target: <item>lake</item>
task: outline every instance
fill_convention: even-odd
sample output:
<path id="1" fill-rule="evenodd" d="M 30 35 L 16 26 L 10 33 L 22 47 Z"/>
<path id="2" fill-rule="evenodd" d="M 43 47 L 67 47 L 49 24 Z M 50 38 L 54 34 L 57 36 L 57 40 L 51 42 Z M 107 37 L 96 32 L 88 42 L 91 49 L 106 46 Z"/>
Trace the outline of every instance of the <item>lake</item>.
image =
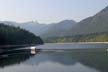
<path id="1" fill-rule="evenodd" d="M 0 72 L 108 72 L 108 51 L 107 53 L 108 44 L 91 44 L 83 44 L 68 43 L 64 44 L 47 44 L 38 46 L 34 46 L 38 49 L 40 49 L 40 52 L 39 52 L 34 55 L 30 54 L 30 51 L 25 51 L 24 52 L 19 50 L 20 52 L 15 54 L 14 52 L 8 56 L 4 55 L 4 56 L 0 58 Z M 23 49 L 27 49 L 29 50 L 29 47 L 25 47 L 27 48 L 21 48 Z"/>

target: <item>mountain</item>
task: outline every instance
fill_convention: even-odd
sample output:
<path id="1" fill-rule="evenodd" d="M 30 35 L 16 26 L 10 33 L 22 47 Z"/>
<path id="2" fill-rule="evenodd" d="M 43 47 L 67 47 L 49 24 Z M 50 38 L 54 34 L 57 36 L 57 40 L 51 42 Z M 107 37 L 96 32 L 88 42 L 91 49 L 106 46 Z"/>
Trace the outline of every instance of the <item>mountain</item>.
<path id="1" fill-rule="evenodd" d="M 36 35 L 38 35 L 42 37 L 43 39 L 48 38 L 46 39 L 50 38 L 48 39 L 55 37 L 54 39 L 58 37 L 59 39 L 60 37 L 67 38 L 72 39 L 72 36 L 73 38 L 74 36 L 73 40 L 75 38 L 77 39 L 82 37 L 79 36 L 85 37 L 86 36 L 88 39 L 88 37 L 90 34 L 94 36 L 94 40 L 95 38 L 95 36 L 100 35 L 100 36 L 103 35 L 106 37 L 106 36 L 103 34 L 108 33 L 108 6 L 93 16 L 87 18 L 79 22 L 75 22 L 74 20 L 65 20 L 58 23 L 46 24 L 39 24 L 41 23 L 30 21 L 32 22 L 21 23 L 11 22 L 5 21 L 1 23 L 3 23 L 16 26 L 18 27 L 18 26 L 24 29 L 28 30 Z M 76 38 L 77 36 L 75 35 L 78 35 L 78 37 L 79 38 Z M 86 35 L 84 36 L 82 35 Z M 61 40 L 63 40 L 62 38 Z M 76 40 L 78 41 L 80 40 Z"/>
<path id="2" fill-rule="evenodd" d="M 19 23 L 8 21 L 1 21 L 0 23 L 3 23 L 7 25 L 10 25 L 22 28 L 27 30 L 35 34 L 35 35 L 39 35 L 43 33 L 47 28 L 47 24 L 41 24 L 37 22 L 33 21 L 23 23 Z"/>
<path id="3" fill-rule="evenodd" d="M 82 34 L 86 34 L 95 33 L 108 32 L 108 6 L 102 10 L 95 15 L 87 18 L 79 22 L 66 32 L 67 37 L 68 36 Z"/>
<path id="4" fill-rule="evenodd" d="M 69 29 L 75 24 L 76 24 L 76 22 L 72 20 L 66 20 L 62 21 L 58 23 L 45 24 L 41 24 L 35 21 L 32 21 L 23 23 L 19 23 L 8 21 L 1 21 L 0 23 L 3 23 L 7 25 L 10 25 L 22 28 L 27 30 L 35 34 L 36 35 L 43 37 L 51 36 L 49 37 L 56 36 L 62 36 L 65 32 L 65 31 Z"/>
<path id="5" fill-rule="evenodd" d="M 28 45 L 33 44 L 43 44 L 43 42 L 40 37 L 37 36 L 32 33 L 31 33 L 28 31 L 24 29 L 21 29 L 21 28 L 8 25 L 6 25 L 2 23 L 0 23 L 0 45 L 17 45 L 30 44 Z"/>
<path id="6" fill-rule="evenodd" d="M 99 12 L 93 16 L 87 18 L 75 24 L 70 28 L 69 27 L 66 31 L 65 29 L 63 34 L 59 33 L 58 34 L 55 32 L 53 31 L 52 30 L 52 36 L 47 37 L 49 36 L 45 37 L 47 38 L 43 38 L 45 42 L 108 42 L 108 5 L 107 7 L 103 9 Z M 46 34 L 49 35 L 51 35 L 51 33 Z M 56 36 L 54 35 L 53 34 L 55 34 L 56 33 Z"/>
<path id="7" fill-rule="evenodd" d="M 73 20 L 65 20 L 58 23 L 56 23 L 50 24 L 50 25 L 46 31 L 41 35 L 39 35 L 43 38 L 48 37 L 53 37 L 64 36 L 65 31 L 66 31 L 71 28 L 73 28 L 71 27 L 77 23 Z"/>
<path id="8" fill-rule="evenodd" d="M 20 27 L 28 30 L 36 35 L 41 35 L 39 34 L 45 33 L 43 32 L 47 30 L 47 28 L 48 25 L 46 24 L 41 24 L 37 22 L 25 22 L 27 23 L 22 23 L 20 26 Z"/>
<path id="9" fill-rule="evenodd" d="M 45 33 L 40 36 L 43 38 L 48 38 L 46 39 L 50 38 L 57 37 L 62 37 L 69 36 L 67 37 L 71 36 L 69 37 L 79 35 L 84 35 L 96 33 L 103 33 L 108 32 L 108 6 L 93 16 L 87 18 L 77 23 L 75 21 L 71 20 L 65 20 L 61 22 L 53 24 L 45 31 L 47 32 L 43 32 Z"/>

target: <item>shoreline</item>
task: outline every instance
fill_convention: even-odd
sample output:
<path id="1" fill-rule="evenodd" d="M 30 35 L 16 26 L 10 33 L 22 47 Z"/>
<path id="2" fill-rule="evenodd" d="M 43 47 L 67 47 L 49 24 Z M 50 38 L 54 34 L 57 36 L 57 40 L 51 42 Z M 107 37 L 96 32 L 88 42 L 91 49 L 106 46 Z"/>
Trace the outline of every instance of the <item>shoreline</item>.
<path id="1" fill-rule="evenodd" d="M 66 42 L 64 43 L 44 43 L 47 44 L 108 44 L 108 42 Z"/>

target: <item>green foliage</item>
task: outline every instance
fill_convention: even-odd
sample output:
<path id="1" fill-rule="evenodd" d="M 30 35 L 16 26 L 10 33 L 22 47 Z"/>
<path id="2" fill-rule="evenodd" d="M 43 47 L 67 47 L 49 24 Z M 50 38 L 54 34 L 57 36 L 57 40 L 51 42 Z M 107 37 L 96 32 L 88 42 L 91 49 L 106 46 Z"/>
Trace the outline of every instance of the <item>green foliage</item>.
<path id="1" fill-rule="evenodd" d="M 42 44 L 43 42 L 40 37 L 36 36 L 28 31 L 27 31 L 23 29 L 18 28 L 20 27 L 16 27 L 5 25 L 2 23 L 0 25 L 0 45 L 9 45 L 16 44 L 14 45 L 19 44 Z"/>
<path id="2" fill-rule="evenodd" d="M 107 42 L 108 40 L 108 33 L 107 32 L 104 32 L 100 33 L 95 33 L 83 35 L 67 36 L 61 37 L 52 37 L 44 39 L 45 42 L 57 43 L 58 42 L 64 43 L 65 42 Z"/>

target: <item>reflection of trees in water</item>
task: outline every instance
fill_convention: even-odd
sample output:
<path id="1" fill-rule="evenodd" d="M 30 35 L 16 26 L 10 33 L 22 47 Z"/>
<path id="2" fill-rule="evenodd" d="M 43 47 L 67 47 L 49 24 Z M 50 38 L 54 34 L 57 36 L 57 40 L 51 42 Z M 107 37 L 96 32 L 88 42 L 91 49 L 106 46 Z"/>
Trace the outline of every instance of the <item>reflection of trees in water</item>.
<path id="1" fill-rule="evenodd" d="M 0 58 L 0 67 L 3 67 L 16 64 L 21 64 L 19 63 L 23 62 L 27 60 L 32 56 L 34 55 L 30 55 L 32 54 L 26 52 L 22 53 L 19 53 L 13 54 L 14 52 L 12 54 L 8 54 L 8 57 L 7 54 L 1 55 L 4 56 Z"/>

